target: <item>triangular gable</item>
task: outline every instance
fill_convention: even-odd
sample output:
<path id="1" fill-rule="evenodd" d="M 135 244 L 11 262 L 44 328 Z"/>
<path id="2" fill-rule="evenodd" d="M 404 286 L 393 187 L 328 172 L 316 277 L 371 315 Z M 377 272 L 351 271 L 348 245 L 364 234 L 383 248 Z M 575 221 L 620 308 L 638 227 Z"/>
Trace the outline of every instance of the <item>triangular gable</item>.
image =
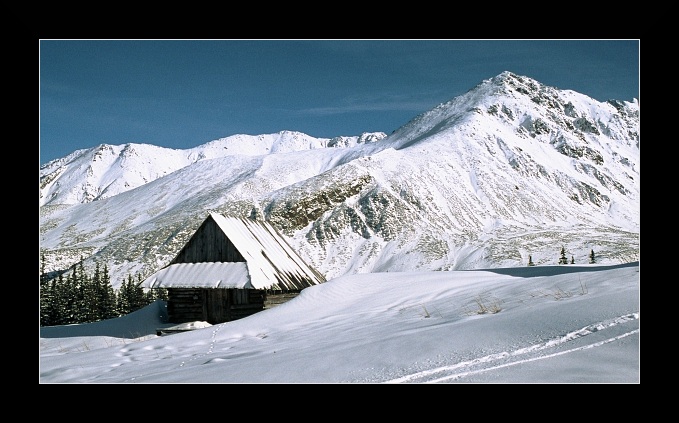
<path id="1" fill-rule="evenodd" d="M 214 217 L 219 215 L 211 213 L 202 223 L 169 264 L 186 263 L 217 262 L 245 262 L 246 260 L 234 245 L 219 225 L 215 221 Z"/>

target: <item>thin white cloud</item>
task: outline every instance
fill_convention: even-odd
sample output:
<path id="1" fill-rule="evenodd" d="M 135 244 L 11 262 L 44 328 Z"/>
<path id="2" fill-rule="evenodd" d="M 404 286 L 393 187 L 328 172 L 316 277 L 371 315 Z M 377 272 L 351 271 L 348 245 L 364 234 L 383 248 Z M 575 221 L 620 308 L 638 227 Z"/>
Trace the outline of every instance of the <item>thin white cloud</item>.
<path id="1" fill-rule="evenodd" d="M 414 98 L 410 96 L 389 95 L 383 96 L 365 97 L 352 97 L 346 98 L 336 104 L 320 107 L 305 108 L 298 111 L 300 113 L 315 115 L 335 115 L 360 112 L 401 111 L 410 111 L 416 114 L 431 108 L 441 101 L 434 100 L 432 95 L 420 98 Z"/>

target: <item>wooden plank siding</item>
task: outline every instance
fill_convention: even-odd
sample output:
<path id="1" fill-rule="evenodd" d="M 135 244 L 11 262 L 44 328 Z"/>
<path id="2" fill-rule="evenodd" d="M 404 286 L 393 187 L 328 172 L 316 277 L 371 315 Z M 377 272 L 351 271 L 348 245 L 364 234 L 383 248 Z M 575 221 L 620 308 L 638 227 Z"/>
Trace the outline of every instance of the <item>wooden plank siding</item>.
<path id="1" fill-rule="evenodd" d="M 203 223 L 173 260 L 170 264 L 183 263 L 218 262 L 246 262 L 244 258 L 224 233 L 217 223 L 212 219 L 208 218 Z"/>

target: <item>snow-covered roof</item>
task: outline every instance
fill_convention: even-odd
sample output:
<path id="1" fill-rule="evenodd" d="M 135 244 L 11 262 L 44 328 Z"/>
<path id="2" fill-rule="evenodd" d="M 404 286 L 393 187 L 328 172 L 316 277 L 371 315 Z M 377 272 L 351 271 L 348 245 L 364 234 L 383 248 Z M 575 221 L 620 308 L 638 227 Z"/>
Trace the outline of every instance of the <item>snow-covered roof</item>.
<path id="1" fill-rule="evenodd" d="M 258 289 L 274 288 L 279 289 L 302 289 L 308 286 L 325 282 L 324 277 L 309 267 L 269 222 L 235 217 L 228 217 L 215 213 L 209 214 L 245 259 L 247 263 L 252 287 Z"/>
<path id="2" fill-rule="evenodd" d="M 173 264 L 157 272 L 142 282 L 142 286 L 149 288 L 236 288 L 241 289 L 253 287 L 250 280 L 247 264 L 243 262 L 235 263 L 222 263 L 183 263 Z"/>

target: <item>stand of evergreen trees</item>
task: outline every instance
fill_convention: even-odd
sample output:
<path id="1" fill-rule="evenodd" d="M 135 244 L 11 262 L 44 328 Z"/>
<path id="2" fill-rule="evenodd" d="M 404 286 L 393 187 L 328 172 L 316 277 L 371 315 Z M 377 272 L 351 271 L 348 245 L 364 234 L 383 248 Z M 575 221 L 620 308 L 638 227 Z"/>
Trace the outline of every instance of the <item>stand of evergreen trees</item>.
<path id="1" fill-rule="evenodd" d="M 559 265 L 565 264 L 569 264 L 566 254 L 566 249 L 562 246 L 560 252 L 560 256 L 558 262 Z M 589 253 L 589 264 L 596 264 L 597 260 L 593 249 Z M 532 259 L 532 255 L 529 255 L 528 266 L 536 266 Z M 570 264 L 575 264 L 575 260 L 573 254 L 570 260 Z"/>
<path id="2" fill-rule="evenodd" d="M 167 300 L 167 291 L 163 289 L 153 289 L 146 292 L 139 286 L 142 282 L 141 275 L 137 276 L 136 280 L 129 274 L 117 293 L 112 287 L 107 267 L 104 263 L 103 269 L 97 262 L 92 276 L 85 273 L 82 259 L 67 272 L 49 280 L 45 272 L 44 253 L 41 258 L 40 283 L 40 326 L 51 326 L 93 322 L 123 316 L 139 309 L 159 299 Z"/>

